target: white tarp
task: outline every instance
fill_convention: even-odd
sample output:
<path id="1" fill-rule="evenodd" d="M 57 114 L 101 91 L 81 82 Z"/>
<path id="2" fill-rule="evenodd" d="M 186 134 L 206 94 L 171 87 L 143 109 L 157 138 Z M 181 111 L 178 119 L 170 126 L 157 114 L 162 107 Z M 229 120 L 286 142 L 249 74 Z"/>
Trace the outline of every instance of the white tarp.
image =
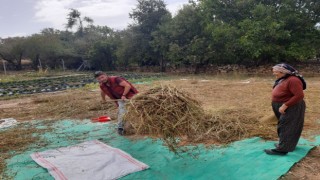
<path id="1" fill-rule="evenodd" d="M 53 150 L 49 150 L 42 152 L 38 152 L 31 154 L 32 159 L 36 162 L 41 166 L 48 169 L 49 173 L 57 180 L 103 180 L 116 179 L 134 172 L 140 171 L 149 168 L 149 166 L 133 158 L 132 156 L 121 150 L 107 145 L 97 140 L 93 140 L 72 146 L 65 147 Z"/>
<path id="2" fill-rule="evenodd" d="M 14 118 L 7 118 L 5 119 L 0 119 L 0 129 L 9 127 L 14 125 L 18 123 Z"/>

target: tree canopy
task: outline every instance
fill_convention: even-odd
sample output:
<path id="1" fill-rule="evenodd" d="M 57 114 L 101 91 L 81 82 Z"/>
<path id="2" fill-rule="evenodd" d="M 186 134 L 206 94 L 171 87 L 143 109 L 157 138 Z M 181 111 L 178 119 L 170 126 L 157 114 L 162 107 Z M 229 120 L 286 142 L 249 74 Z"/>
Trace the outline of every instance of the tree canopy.
<path id="1" fill-rule="evenodd" d="M 320 1 L 314 0 L 194 0 L 184 5 L 173 17 L 167 8 L 165 1 L 161 0 L 137 0 L 137 6 L 128 14 L 134 22 L 122 30 L 115 30 L 105 26 L 96 26 L 90 17 L 82 17 L 81 12 L 72 8 L 67 16 L 66 30 L 59 30 L 47 28 L 36 34 L 26 37 L 7 38 L 0 41 L 0 58 L 6 60 L 17 68 L 21 70 L 21 58 L 28 58 L 32 60 L 36 69 L 40 58 L 44 65 L 53 68 L 58 68 L 63 58 L 68 68 L 77 69 L 85 60 L 91 64 L 91 69 L 114 70 L 118 68 L 127 68 L 131 66 L 158 66 L 160 71 L 165 71 L 167 66 L 177 67 L 186 66 L 194 67 L 196 73 L 200 67 L 212 64 L 235 64 L 256 65 L 279 62 L 301 62 L 320 57 Z M 73 31 L 73 27 L 78 27 Z"/>

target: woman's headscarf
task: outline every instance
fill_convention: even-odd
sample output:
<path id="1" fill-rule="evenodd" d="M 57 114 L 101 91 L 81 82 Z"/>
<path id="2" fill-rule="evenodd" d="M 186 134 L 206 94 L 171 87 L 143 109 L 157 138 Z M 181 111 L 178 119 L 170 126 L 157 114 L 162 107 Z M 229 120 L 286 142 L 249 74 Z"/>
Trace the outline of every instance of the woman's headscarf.
<path id="1" fill-rule="evenodd" d="M 299 78 L 301 81 L 303 85 L 303 90 L 307 89 L 306 88 L 306 83 L 302 75 L 300 75 L 298 71 L 296 69 L 289 65 L 285 63 L 280 63 L 282 64 L 278 64 L 274 66 L 273 67 L 274 70 L 286 74 L 286 75 L 276 80 L 274 85 L 273 88 L 279 84 L 282 80 L 287 78 L 288 77 L 293 75 Z"/>
<path id="2" fill-rule="evenodd" d="M 274 66 L 273 65 L 273 69 L 282 73 L 292 75 L 299 74 L 298 71 L 291 66 L 287 64 L 283 63 L 279 64 L 278 64 Z"/>

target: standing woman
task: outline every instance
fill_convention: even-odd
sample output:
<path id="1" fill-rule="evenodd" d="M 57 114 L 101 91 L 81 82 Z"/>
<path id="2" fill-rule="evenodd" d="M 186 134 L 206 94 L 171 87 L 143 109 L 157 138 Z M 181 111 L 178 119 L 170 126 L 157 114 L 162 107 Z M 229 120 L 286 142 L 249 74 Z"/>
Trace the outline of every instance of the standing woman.
<path id="1" fill-rule="evenodd" d="M 279 139 L 279 143 L 275 144 L 275 149 L 266 149 L 264 150 L 267 154 L 272 155 L 285 155 L 289 152 L 294 151 L 302 132 L 304 121 L 305 110 L 306 106 L 304 100 L 303 101 L 304 95 L 303 90 L 306 89 L 306 83 L 301 75 L 299 75 L 298 71 L 288 64 L 282 63 L 283 64 L 278 64 L 273 67 L 273 73 L 277 79 L 273 87 L 272 96 L 272 108 L 278 120 L 277 130 Z"/>

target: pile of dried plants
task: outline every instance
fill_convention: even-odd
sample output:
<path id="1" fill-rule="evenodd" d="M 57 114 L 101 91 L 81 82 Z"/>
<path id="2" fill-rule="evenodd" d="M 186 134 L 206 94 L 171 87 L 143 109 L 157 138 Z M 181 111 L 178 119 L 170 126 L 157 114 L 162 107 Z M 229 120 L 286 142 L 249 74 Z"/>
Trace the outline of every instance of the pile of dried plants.
<path id="1" fill-rule="evenodd" d="M 226 144 L 246 137 L 258 135 L 264 132 L 261 127 L 255 127 L 257 122 L 253 119 L 248 118 L 243 111 L 232 110 L 226 110 L 213 113 L 205 112 L 198 101 L 192 99 L 190 95 L 175 88 L 170 86 L 160 86 L 149 90 L 144 93 L 138 95 L 131 100 L 128 106 L 128 111 L 125 117 L 126 122 L 133 128 L 127 130 L 131 133 L 142 135 L 148 135 L 154 137 L 158 137 L 162 138 L 170 149 L 177 152 L 181 139 L 190 143 L 196 143 L 209 141 L 221 144 Z"/>

